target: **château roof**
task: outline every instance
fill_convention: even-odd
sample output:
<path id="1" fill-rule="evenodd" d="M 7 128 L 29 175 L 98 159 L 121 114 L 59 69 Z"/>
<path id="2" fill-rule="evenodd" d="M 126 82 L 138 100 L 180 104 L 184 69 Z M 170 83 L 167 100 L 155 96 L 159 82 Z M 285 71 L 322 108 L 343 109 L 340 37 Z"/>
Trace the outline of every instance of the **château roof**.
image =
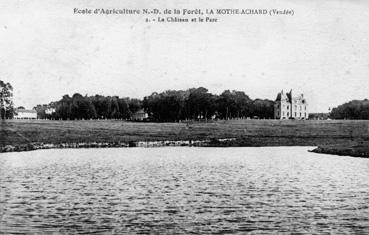
<path id="1" fill-rule="evenodd" d="M 290 92 L 286 92 L 286 94 L 282 89 L 282 91 L 278 93 L 275 101 L 279 101 L 284 100 L 290 103 L 292 103 L 292 101 L 300 100 L 302 103 L 306 103 L 306 101 L 302 93 L 301 95 L 294 97 L 292 95 L 292 90 L 291 88 Z"/>
<path id="2" fill-rule="evenodd" d="M 281 93 L 278 93 L 275 101 L 280 101 L 281 99 Z"/>
<path id="3" fill-rule="evenodd" d="M 133 114 L 135 115 L 138 114 L 145 114 L 147 113 L 143 110 L 145 109 L 141 109 L 137 111 Z"/>
<path id="4" fill-rule="evenodd" d="M 290 92 L 284 93 L 283 90 L 282 91 L 278 93 L 275 101 L 287 100 L 287 102 L 291 102 L 292 100 L 292 89 Z"/>

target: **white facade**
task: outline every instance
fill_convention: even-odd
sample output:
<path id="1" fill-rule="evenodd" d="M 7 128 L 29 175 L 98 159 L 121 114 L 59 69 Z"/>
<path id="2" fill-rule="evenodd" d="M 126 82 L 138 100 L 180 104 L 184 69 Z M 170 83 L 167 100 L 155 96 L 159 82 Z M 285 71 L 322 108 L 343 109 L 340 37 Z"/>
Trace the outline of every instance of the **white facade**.
<path id="1" fill-rule="evenodd" d="M 292 96 L 292 89 L 289 93 L 285 93 L 284 94 L 283 89 L 277 96 L 274 106 L 274 118 L 277 119 L 307 119 L 309 114 L 308 111 L 307 107 L 308 105 L 305 98 L 303 94 L 300 95 L 295 97 Z"/>
<path id="2" fill-rule="evenodd" d="M 45 110 L 45 114 L 50 115 L 56 112 L 56 109 L 54 108 L 48 108 Z"/>
<path id="3" fill-rule="evenodd" d="M 147 117 L 148 119 L 148 114 L 142 109 L 138 110 L 137 112 L 133 113 L 131 119 L 134 120 L 141 120 L 141 121 L 146 119 Z"/>
<path id="4" fill-rule="evenodd" d="M 37 112 L 34 110 L 18 109 L 14 112 L 16 112 L 14 116 L 14 119 L 37 119 Z"/>

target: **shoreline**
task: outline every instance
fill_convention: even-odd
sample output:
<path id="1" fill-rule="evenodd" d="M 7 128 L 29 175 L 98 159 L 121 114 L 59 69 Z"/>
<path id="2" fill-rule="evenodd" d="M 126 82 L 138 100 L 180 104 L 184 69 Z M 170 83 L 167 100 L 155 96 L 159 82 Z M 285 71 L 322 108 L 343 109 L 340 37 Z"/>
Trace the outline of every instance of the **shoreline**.
<path id="1" fill-rule="evenodd" d="M 38 142 L 23 144 L 15 145 L 7 145 L 0 148 L 0 153 L 9 152 L 20 152 L 37 150 L 42 149 L 53 149 L 76 148 L 122 148 L 139 147 L 143 148 L 164 147 L 221 147 L 252 147 L 275 146 L 285 146 L 283 145 L 277 145 L 273 144 L 269 145 L 262 145 L 254 143 L 249 139 L 245 138 L 240 139 L 234 138 L 227 138 L 217 139 L 211 138 L 213 139 L 197 140 L 167 140 L 145 141 L 112 142 L 88 142 L 54 143 L 36 143 Z"/>
<path id="2" fill-rule="evenodd" d="M 251 140 L 251 138 L 225 138 L 221 139 L 191 140 L 170 140 L 148 141 L 111 142 L 89 142 L 67 143 L 60 143 L 56 144 L 52 143 L 32 143 L 16 145 L 17 146 L 7 145 L 0 148 L 0 153 L 19 152 L 24 152 L 45 149 L 95 148 L 130 148 L 134 147 L 143 148 L 170 147 L 224 147 L 222 148 L 231 147 L 264 147 L 303 146 L 315 146 L 317 145 L 305 144 L 278 144 L 271 142 L 267 144 L 256 143 Z M 355 157 L 365 158 L 369 158 L 369 142 L 363 142 L 357 145 L 348 144 L 319 146 L 313 149 L 308 151 L 313 153 Z"/>
<path id="3" fill-rule="evenodd" d="M 5 146 L 0 148 L 0 153 L 11 152 L 21 152 L 37 150 L 42 149 L 54 149 L 77 148 L 129 148 L 136 147 L 143 148 L 166 147 L 178 147 L 182 146 L 195 147 L 207 147 L 211 145 L 212 140 L 191 140 L 177 141 L 163 140 L 161 141 L 140 141 L 118 142 L 89 142 L 67 143 L 61 143 L 57 144 L 49 143 L 32 143 L 17 145 L 16 146 L 10 145 Z M 228 141 L 232 139 L 222 140 L 217 141 Z"/>

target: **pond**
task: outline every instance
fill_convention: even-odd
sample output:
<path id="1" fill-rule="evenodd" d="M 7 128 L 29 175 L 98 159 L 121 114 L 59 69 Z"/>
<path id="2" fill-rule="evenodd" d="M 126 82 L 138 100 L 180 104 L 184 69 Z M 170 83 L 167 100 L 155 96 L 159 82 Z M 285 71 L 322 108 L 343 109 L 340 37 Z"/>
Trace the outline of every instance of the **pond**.
<path id="1" fill-rule="evenodd" d="M 4 233 L 130 233 L 225 233 L 243 233 L 247 232 L 264 233 L 288 232 L 307 233 L 369 233 L 369 159 L 309 153 L 309 147 L 215 148 L 171 147 L 153 148 L 79 149 L 59 149 L 0 154 L 0 230 Z"/>

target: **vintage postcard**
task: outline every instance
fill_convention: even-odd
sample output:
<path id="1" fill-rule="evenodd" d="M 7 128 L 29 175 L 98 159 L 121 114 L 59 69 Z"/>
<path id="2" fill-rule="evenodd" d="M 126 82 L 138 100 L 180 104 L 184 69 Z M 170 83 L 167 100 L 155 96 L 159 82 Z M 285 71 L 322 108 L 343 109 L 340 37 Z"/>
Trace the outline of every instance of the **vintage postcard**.
<path id="1" fill-rule="evenodd" d="M 281 0 L 249 1 L 239 0 L 187 1 L 71 0 L 1 0 L 0 8 L 0 234 L 316 234 L 368 234 L 369 230 L 369 8 L 368 1 L 330 0 Z"/>

